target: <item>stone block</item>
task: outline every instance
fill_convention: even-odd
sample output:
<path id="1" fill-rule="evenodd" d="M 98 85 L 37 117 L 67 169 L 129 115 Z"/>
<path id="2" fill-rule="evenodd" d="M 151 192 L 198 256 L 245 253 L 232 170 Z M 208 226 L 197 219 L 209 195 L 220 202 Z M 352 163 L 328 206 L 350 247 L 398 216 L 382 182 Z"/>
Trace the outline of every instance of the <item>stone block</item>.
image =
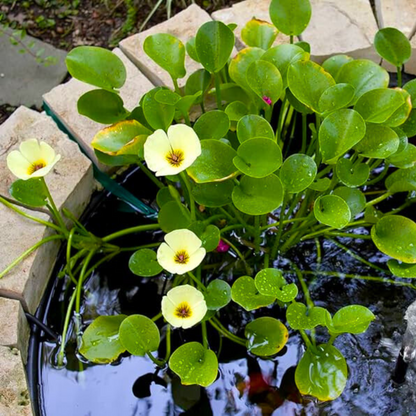
<path id="1" fill-rule="evenodd" d="M 211 20 L 209 14 L 196 5 L 193 4 L 170 19 L 147 30 L 124 39 L 120 44 L 120 48 L 155 85 L 165 85 L 173 89 L 173 84 L 170 75 L 156 64 L 143 50 L 143 41 L 150 35 L 158 33 L 168 33 L 180 39 L 185 44 L 191 37 L 195 36 L 197 31 L 201 25 Z M 185 65 L 187 73 L 184 78 L 177 80 L 180 87 L 184 86 L 189 75 L 202 66 L 186 55 Z"/>
<path id="2" fill-rule="evenodd" d="M 45 50 L 41 57 L 55 57 L 56 63 L 52 65 L 46 66 L 42 63 L 38 63 L 35 57 L 29 53 L 19 53 L 22 45 L 12 45 L 9 39 L 13 32 L 12 30 L 6 29 L 0 25 L 0 33 L 5 32 L 4 36 L 0 36 L 0 54 L 1 58 L 0 73 L 0 105 L 7 104 L 15 106 L 24 105 L 29 107 L 34 106 L 40 108 L 42 105 L 42 95 L 63 81 L 67 73 L 65 62 L 66 52 L 55 48 L 51 45 L 43 42 L 30 36 L 26 36 L 21 42 L 30 50 L 35 54 L 42 49 Z M 30 43 L 33 43 L 33 47 L 29 49 Z"/>
<path id="3" fill-rule="evenodd" d="M 375 3 L 376 7 L 382 10 L 377 10 L 378 14 L 381 15 L 382 21 L 382 27 L 394 27 L 400 30 L 408 37 L 414 34 L 414 29 L 416 29 L 416 2 L 413 0 L 380 0 Z"/>
<path id="4" fill-rule="evenodd" d="M 77 106 L 77 101 L 85 92 L 98 88 L 74 79 L 72 79 L 66 83 L 59 85 L 43 96 L 45 104 L 49 107 L 52 112 L 62 123 L 68 131 L 77 141 L 89 157 L 96 163 L 98 163 L 93 150 L 90 144 L 96 133 L 106 126 L 96 122 L 78 113 Z M 120 95 L 124 102 L 125 107 L 129 110 L 133 109 L 138 105 L 141 98 L 146 92 L 154 87 L 150 82 L 130 61 L 121 51 L 117 48 L 112 52 L 120 57 L 126 68 L 127 72 L 127 76 L 125 84 L 120 90 Z M 105 165 L 99 164 L 100 169 L 107 172 L 112 169 Z"/>
<path id="5" fill-rule="evenodd" d="M 24 368 L 19 351 L 16 349 L 0 346 L 0 416 L 32 416 L 32 412 L 29 395 Z"/>
<path id="6" fill-rule="evenodd" d="M 214 20 L 217 20 L 227 24 L 233 23 L 237 24 L 237 28 L 233 31 L 236 37 L 236 45 L 239 50 L 247 46 L 241 39 L 241 31 L 249 20 L 250 21 L 253 17 L 263 21 L 271 22 L 269 12 L 270 0 L 246 0 L 232 5 L 232 7 L 216 11 L 211 15 Z M 289 36 L 288 36 L 280 32 L 274 43 L 274 45 L 285 43 L 289 43 Z"/>
<path id="7" fill-rule="evenodd" d="M 77 217 L 81 214 L 88 203 L 93 190 L 94 182 L 91 162 L 81 153 L 77 144 L 69 139 L 56 125 L 50 117 L 21 106 L 0 128 L 0 194 L 7 195 L 9 187 L 16 179 L 8 170 L 6 162 L 7 153 L 18 147 L 20 142 L 30 138 L 37 138 L 43 140 L 52 146 L 62 157 L 51 172 L 46 176 L 46 180 L 58 208 L 66 207 Z M 0 296 L 18 299 L 30 313 L 34 313 L 43 294 L 54 265 L 59 246 L 58 242 L 54 241 L 43 245 L 30 255 L 0 280 Z M 51 229 L 25 218 L 6 207 L 0 203 L 0 244 L 2 251 L 0 258 L 0 270 L 4 270 L 9 264 L 42 238 L 51 234 Z M 30 211 L 31 215 L 44 219 L 49 219 L 46 214 Z"/>

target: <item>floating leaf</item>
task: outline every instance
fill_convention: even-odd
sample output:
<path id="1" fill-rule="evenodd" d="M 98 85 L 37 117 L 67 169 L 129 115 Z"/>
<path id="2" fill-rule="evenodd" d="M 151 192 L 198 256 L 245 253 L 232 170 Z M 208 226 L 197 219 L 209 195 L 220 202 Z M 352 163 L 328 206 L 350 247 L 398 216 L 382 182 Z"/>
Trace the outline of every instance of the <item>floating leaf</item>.
<path id="1" fill-rule="evenodd" d="M 220 230 L 214 225 L 210 224 L 206 225 L 203 221 L 197 221 L 193 222 L 189 228 L 192 231 L 199 237 L 202 243 L 202 247 L 204 247 L 207 252 L 213 251 L 217 248 L 220 241 Z"/>
<path id="2" fill-rule="evenodd" d="M 191 58 L 192 59 L 196 62 L 200 63 L 199 58 L 196 51 L 195 38 L 194 36 L 193 36 L 189 38 L 189 39 L 186 43 L 186 51 Z"/>
<path id="3" fill-rule="evenodd" d="M 370 168 L 368 164 L 362 163 L 354 163 L 349 159 L 344 158 L 340 158 L 337 162 L 336 169 L 336 173 L 339 180 L 345 185 L 351 187 L 357 187 L 365 184 L 369 177 L 370 173 Z"/>
<path id="4" fill-rule="evenodd" d="M 406 263 L 412 264 L 416 263 L 416 223 L 410 219 L 403 216 L 395 215 L 386 215 L 377 222 L 372 228 L 371 233 L 372 239 L 374 243 L 380 251 L 395 259 L 399 260 Z"/>
<path id="5" fill-rule="evenodd" d="M 340 229 L 346 226 L 350 222 L 351 218 L 351 213 L 350 209 L 348 205 L 341 197 L 334 195 L 325 195 L 319 197 L 316 201 L 314 207 L 314 214 L 316 219 L 320 222 L 331 227 Z"/>
<path id="6" fill-rule="evenodd" d="M 405 169 L 400 169 L 394 172 L 387 178 L 385 183 L 386 187 L 390 193 L 407 192 L 416 191 L 416 167 Z"/>
<path id="7" fill-rule="evenodd" d="M 367 308 L 363 306 L 359 305 L 350 305 L 339 309 L 333 317 L 330 325 L 328 325 L 328 329 L 331 334 L 339 334 L 343 333 L 360 334 L 365 332 L 370 324 L 375 318 L 374 314 Z"/>
<path id="8" fill-rule="evenodd" d="M 181 99 L 181 96 L 175 92 L 168 89 L 161 89 L 156 92 L 156 93 L 154 97 L 156 101 L 162 104 L 173 105 L 177 104 Z"/>
<path id="9" fill-rule="evenodd" d="M 412 106 L 411 97 L 409 93 L 403 89 L 399 88 L 395 88 L 402 96 L 404 100 L 404 103 L 383 123 L 390 127 L 396 127 L 400 126 L 405 123 L 409 116 L 412 110 Z"/>
<path id="10" fill-rule="evenodd" d="M 416 135 L 416 109 L 412 109 L 407 119 L 404 124 L 400 125 L 400 127 L 406 135 L 406 136 L 410 138 Z"/>
<path id="11" fill-rule="evenodd" d="M 201 183 L 223 181 L 231 178 L 237 174 L 238 170 L 234 167 L 233 160 L 236 155 L 235 149 L 220 141 L 210 139 L 201 141 L 201 154 L 187 170 L 188 175 L 196 182 Z"/>
<path id="12" fill-rule="evenodd" d="M 185 91 L 186 95 L 193 95 L 199 92 L 203 92 L 207 90 L 211 82 L 211 76 L 209 72 L 204 69 L 199 69 L 190 75 L 186 82 L 185 87 Z"/>
<path id="13" fill-rule="evenodd" d="M 237 125 L 237 136 L 240 143 L 242 143 L 247 140 L 260 137 L 264 138 L 268 138 L 275 141 L 276 140 L 273 129 L 269 123 L 263 118 L 257 115 L 250 114 L 241 118 Z"/>
<path id="14" fill-rule="evenodd" d="M 401 263 L 396 260 L 390 259 L 387 263 L 389 269 L 391 273 L 395 276 L 403 278 L 416 278 L 416 264 L 413 264 Z"/>
<path id="15" fill-rule="evenodd" d="M 341 109 L 332 113 L 324 119 L 319 130 L 319 143 L 324 163 L 333 164 L 340 157 L 358 143 L 364 137 L 366 129 L 366 125 L 360 114 L 353 110 L 349 109 Z"/>
<path id="16" fill-rule="evenodd" d="M 278 34 L 278 32 L 275 27 L 271 24 L 265 21 L 254 18 L 252 20 L 248 21 L 244 27 L 241 32 L 241 37 L 244 43 L 248 46 L 261 48 L 265 50 L 269 49 L 272 45 L 276 38 Z"/>
<path id="17" fill-rule="evenodd" d="M 289 1 L 285 0 L 272 0 L 269 9 L 270 18 L 277 29 L 287 35 L 296 36 L 300 35 L 306 28 L 310 20 L 312 12 L 309 0 L 293 0 Z"/>
<path id="18" fill-rule="evenodd" d="M 82 344 L 79 352 L 90 361 L 99 364 L 109 363 L 117 359 L 126 349 L 121 343 L 119 337 L 119 330 L 121 323 L 128 317 L 125 315 L 118 315 L 114 316 L 100 316 L 93 321 L 86 329 L 82 337 Z"/>
<path id="19" fill-rule="evenodd" d="M 259 356 L 271 356 L 277 354 L 286 344 L 289 336 L 287 328 L 277 319 L 270 317 L 261 317 L 247 324 L 245 328 L 245 336 L 248 340 L 247 345 L 247 349 L 252 353 Z"/>
<path id="20" fill-rule="evenodd" d="M 230 204 L 232 201 L 231 195 L 234 187 L 233 181 L 229 180 L 228 181 L 197 184 L 193 187 L 192 192 L 196 202 L 201 205 L 208 207 L 219 207 Z"/>
<path id="21" fill-rule="evenodd" d="M 272 174 L 263 178 L 252 178 L 247 176 L 243 176 L 239 185 L 235 186 L 231 196 L 234 204 L 240 211 L 250 215 L 263 215 L 273 211 L 279 207 L 282 203 L 284 193 L 282 184 L 279 178 L 276 175 Z"/>
<path id="22" fill-rule="evenodd" d="M 281 271 L 277 269 L 271 268 L 266 268 L 257 273 L 255 280 L 255 285 L 259 293 L 266 296 L 272 296 L 276 298 L 280 301 L 285 303 L 290 302 L 295 299 L 298 293 L 298 287 L 294 284 L 287 284 L 286 280 L 284 279 Z"/>
<path id="23" fill-rule="evenodd" d="M 332 56 L 323 62 L 322 66 L 325 70 L 326 71 L 331 74 L 334 79 L 334 80 L 338 82 L 338 77 L 342 67 L 347 63 L 353 60 L 353 58 L 349 56 L 340 54 L 342 55 L 336 55 Z"/>
<path id="24" fill-rule="evenodd" d="M 231 289 L 230 285 L 226 282 L 220 279 L 216 279 L 210 282 L 204 295 L 208 310 L 218 310 L 226 306 L 231 300 Z"/>
<path id="25" fill-rule="evenodd" d="M 160 343 L 160 335 L 159 330 L 155 323 L 150 319 L 143 315 L 132 315 L 128 317 L 121 323 L 119 333 L 120 341 L 123 346 L 130 354 L 138 356 L 143 356 L 152 351 L 157 351 Z"/>
<path id="26" fill-rule="evenodd" d="M 153 89 L 146 93 L 142 99 L 142 103 L 143 113 L 147 121 L 152 128 L 156 130 L 159 129 L 167 130 L 167 128 L 171 125 L 174 118 L 175 112 L 175 106 L 167 104 L 163 104 L 159 102 L 155 99 L 155 95 L 164 87 L 158 87 Z"/>
<path id="27" fill-rule="evenodd" d="M 350 209 L 351 213 L 351 218 L 353 218 L 364 210 L 366 203 L 366 199 L 363 193 L 358 189 L 340 186 L 333 191 L 333 195 L 341 197 L 348 205 Z"/>
<path id="28" fill-rule="evenodd" d="M 415 108 L 416 106 L 416 79 L 413 79 L 405 84 L 403 87 L 403 89 L 407 91 L 410 95 L 411 97 L 412 107 Z"/>
<path id="29" fill-rule="evenodd" d="M 230 127 L 230 121 L 228 115 L 224 111 L 218 110 L 214 110 L 202 114 L 198 119 L 193 127 L 198 136 L 200 140 L 205 140 L 209 139 L 218 140 L 226 136 Z"/>
<path id="30" fill-rule="evenodd" d="M 25 180 L 19 179 L 13 182 L 9 190 L 10 195 L 15 199 L 20 202 L 33 207 L 40 207 L 45 206 L 48 202 L 48 197 L 43 180 L 40 178 L 32 178 Z"/>
<path id="31" fill-rule="evenodd" d="M 412 167 L 416 165 L 416 146 L 410 143 L 406 145 L 404 150 L 400 152 L 398 151 L 386 159 L 386 162 L 393 165 L 398 168 L 407 169 Z"/>
<path id="32" fill-rule="evenodd" d="M 275 104 L 279 99 L 283 90 L 283 84 L 281 75 L 278 69 L 273 64 L 263 60 L 254 61 L 248 68 L 247 73 L 247 80 L 252 90 L 258 95 L 260 99 L 268 99 L 273 103 L 268 105 Z"/>
<path id="33" fill-rule="evenodd" d="M 197 342 L 190 342 L 182 345 L 174 351 L 170 358 L 169 363 L 170 369 L 180 377 L 183 385 L 191 385 L 196 384 L 206 388 L 215 381 L 218 373 L 218 361 L 214 352 L 203 347 L 204 346 Z"/>
<path id="34" fill-rule="evenodd" d="M 162 68 L 168 72 L 173 79 L 183 78 L 186 74 L 185 63 L 185 47 L 181 41 L 174 36 L 166 33 L 158 33 L 156 34 L 147 36 L 143 44 L 143 48 L 146 54 Z"/>
<path id="35" fill-rule="evenodd" d="M 273 303 L 276 298 L 275 296 L 267 296 L 259 294 L 255 285 L 254 279 L 248 276 L 242 276 L 237 279 L 234 283 L 231 289 L 231 296 L 233 301 L 238 304 L 246 310 L 249 311 L 263 307 L 267 306 Z"/>
<path id="36" fill-rule="evenodd" d="M 308 309 L 303 303 L 294 302 L 289 305 L 286 314 L 286 318 L 288 323 L 292 329 L 297 330 L 309 330 L 313 329 L 317 326 L 326 326 L 328 318 L 330 318 L 330 314 L 325 308 L 319 307 L 313 307 Z"/>
<path id="37" fill-rule="evenodd" d="M 129 268 L 135 275 L 143 277 L 150 277 L 155 276 L 161 273 L 164 269 L 158 264 L 157 259 L 156 252 L 150 249 L 140 249 L 134 253 L 130 258 L 129 263 Z"/>
<path id="38" fill-rule="evenodd" d="M 332 181 L 328 178 L 322 178 L 314 181 L 308 188 L 316 191 L 323 192 L 329 189 L 331 182 Z"/>
<path id="39" fill-rule="evenodd" d="M 374 40 L 374 46 L 378 54 L 389 62 L 397 67 L 399 67 L 409 60 L 412 52 L 411 45 L 408 39 L 399 29 L 388 27 L 379 30 L 376 34 Z"/>
<path id="40" fill-rule="evenodd" d="M 177 229 L 183 229 L 188 228 L 191 223 L 191 218 L 189 210 L 182 204 L 179 204 L 176 200 L 168 202 L 162 206 L 158 216 L 158 221 L 163 231 L 167 233 Z"/>
<path id="41" fill-rule="evenodd" d="M 322 401 L 334 400 L 341 395 L 346 385 L 348 373 L 347 365 L 345 359 L 340 351 L 333 346 L 325 344 L 323 344 L 316 347 L 313 352 L 309 347 L 305 352 L 296 369 L 295 376 L 295 381 L 299 390 L 302 395 L 310 395 L 315 397 Z"/>
<path id="42" fill-rule="evenodd" d="M 249 113 L 247 106 L 242 102 L 238 101 L 233 101 L 235 102 L 232 102 L 226 107 L 225 112 L 228 116 L 230 121 L 237 121 L 237 122 L 243 117 Z"/>
<path id="43" fill-rule="evenodd" d="M 226 64 L 230 56 L 233 49 L 235 40 L 234 35 L 231 29 L 223 23 L 218 21 L 210 21 L 203 24 L 199 29 L 196 35 L 195 44 L 196 52 L 200 62 L 205 69 L 211 73 L 215 73 L 221 70 Z"/>
<path id="44" fill-rule="evenodd" d="M 282 162 L 282 153 L 280 147 L 273 141 L 267 138 L 254 138 L 245 141 L 237 148 L 237 155 L 233 160 L 234 165 L 243 173 L 254 178 L 262 178 L 271 174 L 279 168 Z"/>
<path id="45" fill-rule="evenodd" d="M 319 99 L 318 105 L 321 113 L 328 114 L 331 112 L 348 106 L 348 105 L 352 100 L 354 96 L 355 92 L 354 88 L 349 84 L 337 84 L 329 88 L 323 92 Z"/>
<path id="46" fill-rule="evenodd" d="M 156 197 L 156 200 L 159 207 L 160 208 L 168 202 L 173 201 L 177 201 L 181 198 L 177 190 L 171 185 L 167 186 L 169 187 L 164 187 L 159 190 Z"/>
<path id="47" fill-rule="evenodd" d="M 286 191 L 290 193 L 297 193 L 302 191 L 309 187 L 313 182 L 317 173 L 317 167 L 315 161 L 309 156 L 302 154 L 293 154 L 283 162 L 280 172 L 280 178 Z"/>

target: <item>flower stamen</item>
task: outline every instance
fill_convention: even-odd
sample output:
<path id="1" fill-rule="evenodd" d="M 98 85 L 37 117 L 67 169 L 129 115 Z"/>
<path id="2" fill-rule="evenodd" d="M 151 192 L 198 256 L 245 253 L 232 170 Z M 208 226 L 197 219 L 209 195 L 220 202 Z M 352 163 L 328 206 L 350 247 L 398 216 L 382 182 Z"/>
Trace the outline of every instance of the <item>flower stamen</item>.
<path id="1" fill-rule="evenodd" d="M 181 264 L 185 264 L 187 263 L 189 259 L 189 255 L 188 254 L 185 250 L 180 250 L 182 251 L 178 251 L 175 255 L 174 261 L 177 263 Z"/>
<path id="2" fill-rule="evenodd" d="M 184 302 L 183 302 L 175 308 L 175 316 L 179 318 L 188 318 L 192 316 L 192 311 L 188 303 Z"/>
<path id="3" fill-rule="evenodd" d="M 184 160 L 184 155 L 182 151 L 180 150 L 172 150 L 166 157 L 167 161 L 173 166 L 175 167 L 179 167 L 182 163 Z"/>
<path id="4" fill-rule="evenodd" d="M 35 162 L 28 168 L 28 175 L 30 175 L 39 170 L 45 167 L 46 165 L 46 164 L 43 160 L 39 160 Z"/>

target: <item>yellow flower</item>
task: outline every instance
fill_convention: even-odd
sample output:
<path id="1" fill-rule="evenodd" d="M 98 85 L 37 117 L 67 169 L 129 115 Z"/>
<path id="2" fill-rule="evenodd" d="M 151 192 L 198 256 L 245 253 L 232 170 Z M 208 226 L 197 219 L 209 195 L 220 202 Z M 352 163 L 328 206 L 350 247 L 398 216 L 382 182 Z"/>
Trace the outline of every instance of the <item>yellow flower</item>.
<path id="1" fill-rule="evenodd" d="M 201 246 L 202 244 L 201 240 L 191 231 L 186 229 L 182 229 L 178 230 L 175 230 L 165 235 L 165 242 L 160 245 L 157 251 L 157 260 L 162 267 L 169 272 L 175 274 L 183 274 L 192 270 L 199 266 L 206 254 L 206 250 Z"/>
<path id="2" fill-rule="evenodd" d="M 183 171 L 192 165 L 195 160 L 201 153 L 201 145 L 198 137 L 192 128 L 182 124 L 173 125 L 168 128 L 167 134 L 161 129 L 157 130 L 151 135 L 147 139 L 144 145 L 144 157 L 148 167 L 152 171 L 158 176 L 174 175 Z"/>
<path id="3" fill-rule="evenodd" d="M 55 154 L 55 152 L 51 146 L 44 142 L 40 142 L 36 139 L 30 139 L 20 143 L 19 150 L 14 150 L 9 153 L 7 157 L 7 165 L 10 171 L 17 177 L 24 180 L 36 177 L 42 177 L 49 173 L 50 171 L 59 160 L 61 156 Z"/>
<path id="4" fill-rule="evenodd" d="M 203 319 L 207 311 L 206 303 L 203 294 L 195 288 L 189 285 L 182 285 L 171 289 L 162 299 L 162 313 L 167 322 L 168 322 L 175 327 L 181 327 L 185 329 L 192 327 Z"/>

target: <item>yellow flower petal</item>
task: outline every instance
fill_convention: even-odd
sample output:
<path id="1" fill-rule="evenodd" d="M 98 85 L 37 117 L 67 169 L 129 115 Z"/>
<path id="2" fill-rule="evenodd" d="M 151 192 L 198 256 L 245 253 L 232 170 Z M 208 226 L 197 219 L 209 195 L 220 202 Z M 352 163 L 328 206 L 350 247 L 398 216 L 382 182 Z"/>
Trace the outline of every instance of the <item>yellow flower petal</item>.
<path id="1" fill-rule="evenodd" d="M 32 164 L 41 159 L 42 159 L 42 151 L 39 143 L 37 139 L 30 139 L 25 141 L 20 144 L 19 149 L 22 155 Z"/>
<path id="2" fill-rule="evenodd" d="M 49 145 L 45 142 L 41 141 L 43 142 L 40 142 L 41 155 L 41 159 L 43 159 L 46 163 L 48 165 L 53 163 L 54 164 L 58 161 L 60 157 L 60 155 L 58 155 L 59 157 L 56 161 L 56 155 L 54 149 Z"/>
<path id="3" fill-rule="evenodd" d="M 166 234 L 164 239 L 171 249 L 175 251 L 184 250 L 191 254 L 198 250 L 202 246 L 202 241 L 197 237 L 195 233 L 187 229 L 178 229 Z"/>
<path id="4" fill-rule="evenodd" d="M 14 175 L 20 179 L 26 180 L 30 178 L 28 171 L 31 166 L 31 164 L 19 151 L 15 150 L 10 152 L 7 156 L 7 165 L 9 169 Z"/>
<path id="5" fill-rule="evenodd" d="M 191 166 L 196 159 L 201 153 L 201 146 L 200 141 L 197 135 L 191 127 L 181 124 L 169 126 L 167 133 L 169 140 L 173 149 L 181 149 L 184 153 L 184 161 L 181 166 L 183 170 Z"/>
<path id="6" fill-rule="evenodd" d="M 156 172 L 156 176 L 161 176 L 157 173 L 163 169 L 170 166 L 168 160 L 167 162 L 166 156 L 171 150 L 170 143 L 166 134 L 163 130 L 159 129 L 147 138 L 144 147 L 144 156 L 147 166 L 151 171 Z"/>

